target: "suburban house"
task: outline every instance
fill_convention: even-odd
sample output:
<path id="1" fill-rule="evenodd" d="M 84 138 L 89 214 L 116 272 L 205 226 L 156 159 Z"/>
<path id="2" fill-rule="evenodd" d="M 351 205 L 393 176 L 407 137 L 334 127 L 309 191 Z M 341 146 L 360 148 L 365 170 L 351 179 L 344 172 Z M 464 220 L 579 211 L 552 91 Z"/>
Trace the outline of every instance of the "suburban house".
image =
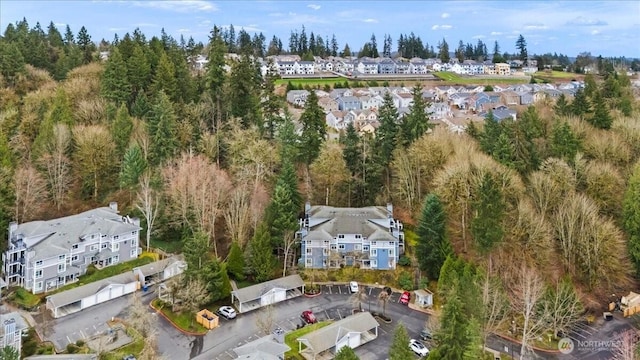
<path id="1" fill-rule="evenodd" d="M 326 97 L 320 97 L 318 100 L 318 104 L 325 112 L 326 113 L 336 111 L 338 111 L 338 102 L 334 99 L 328 96 L 324 96 Z"/>
<path id="2" fill-rule="evenodd" d="M 360 208 L 340 208 L 328 206 L 311 206 L 308 202 L 305 207 L 305 218 L 300 220 L 300 228 L 296 235 L 301 240 L 301 256 L 298 262 L 306 268 L 335 268 L 343 266 L 357 266 L 364 269 L 377 269 L 382 270 L 395 269 L 398 261 L 399 255 L 404 249 L 404 239 L 403 224 L 397 220 L 393 218 L 393 208 L 390 203 L 386 207 L 372 206 Z"/>
<path id="3" fill-rule="evenodd" d="M 305 90 L 292 90 L 288 92 L 287 91 L 286 98 L 287 102 L 293 105 L 300 106 L 304 106 L 306 102 L 307 96 L 309 95 L 309 91 Z"/>
<path id="4" fill-rule="evenodd" d="M 8 249 L 2 254 L 3 268 L 3 279 L 8 285 L 21 286 L 35 294 L 53 290 L 75 280 L 86 272 L 88 266 L 92 264 L 100 268 L 137 258 L 141 251 L 139 247 L 139 219 L 118 214 L 117 203 L 113 202 L 108 206 L 86 211 L 82 213 L 61 218 L 44 221 L 36 221 L 20 224 L 13 222 L 9 224 L 9 234 Z"/>
<path id="5" fill-rule="evenodd" d="M 326 114 L 325 121 L 328 127 L 333 128 L 337 130 L 339 130 L 347 128 L 348 124 L 348 123 L 344 121 L 344 112 L 340 111 L 333 111 Z"/>
<path id="6" fill-rule="evenodd" d="M 369 312 L 360 312 L 344 318 L 329 325 L 301 336 L 296 339 L 299 345 L 299 352 L 304 358 L 309 360 L 320 359 L 331 359 L 339 352 L 341 348 L 346 346 L 354 349 L 364 344 L 377 338 L 379 324 Z"/>
<path id="7" fill-rule="evenodd" d="M 4 348 L 8 346 L 14 348 L 19 353 L 21 352 L 22 340 L 22 332 L 30 327 L 18 312 L 8 312 L 10 313 L 0 314 L 0 347 Z"/>
<path id="8" fill-rule="evenodd" d="M 381 60 L 378 64 L 378 73 L 381 74 L 395 74 L 396 72 L 396 64 L 392 59 L 386 58 Z"/>
<path id="9" fill-rule="evenodd" d="M 356 110 L 360 110 L 362 109 L 362 105 L 360 101 L 357 97 L 353 96 L 344 96 L 337 99 L 338 105 L 339 110 L 343 111 Z"/>

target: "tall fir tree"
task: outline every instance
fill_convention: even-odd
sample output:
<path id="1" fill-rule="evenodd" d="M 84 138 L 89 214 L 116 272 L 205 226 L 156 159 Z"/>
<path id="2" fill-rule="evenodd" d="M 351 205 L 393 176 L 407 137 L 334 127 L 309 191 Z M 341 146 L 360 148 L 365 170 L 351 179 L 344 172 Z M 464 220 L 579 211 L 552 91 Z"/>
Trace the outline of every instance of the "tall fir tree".
<path id="1" fill-rule="evenodd" d="M 382 105 L 379 110 L 378 120 L 380 124 L 379 128 L 376 130 L 375 145 L 378 153 L 383 163 L 386 167 L 392 159 L 392 154 L 396 147 L 398 138 L 398 112 L 393 102 L 390 92 L 387 92 L 384 96 Z"/>
<path id="2" fill-rule="evenodd" d="M 427 107 L 427 103 L 422 95 L 422 87 L 419 85 L 415 85 L 412 91 L 412 97 L 413 101 L 410 107 L 410 111 L 402 120 L 400 127 L 400 139 L 403 146 L 407 147 L 416 140 L 426 133 L 432 126 L 429 122 L 429 113 Z"/>
<path id="3" fill-rule="evenodd" d="M 125 151 L 129 145 L 132 132 L 133 132 L 133 122 L 128 112 L 126 105 L 123 103 L 117 111 L 115 118 L 111 124 L 111 134 L 116 147 L 116 153 L 121 154 Z"/>
<path id="4" fill-rule="evenodd" d="M 352 123 L 349 123 L 346 130 L 345 135 L 341 138 L 341 142 L 343 146 L 343 157 L 345 161 L 346 166 L 351 172 L 352 176 L 356 174 L 359 170 L 359 164 L 361 156 L 360 145 L 360 138 Z"/>
<path id="5" fill-rule="evenodd" d="M 562 93 L 558 98 L 554 107 L 555 114 L 558 116 L 565 116 L 570 114 L 571 113 L 571 109 L 567 101 L 566 97 L 564 93 Z"/>
<path id="6" fill-rule="evenodd" d="M 241 122 L 245 128 L 256 125 L 259 129 L 263 129 L 262 117 L 260 113 L 260 106 L 259 89 L 261 80 L 259 71 L 255 63 L 249 55 L 241 55 L 240 60 L 232 64 L 229 85 L 228 101 L 231 111 L 231 115 L 240 118 Z"/>
<path id="7" fill-rule="evenodd" d="M 101 82 L 101 95 L 109 101 L 113 102 L 117 106 L 128 103 L 131 93 L 131 86 L 127 74 L 127 66 L 120 53 L 117 47 L 111 50 L 109 57 L 106 63 Z"/>
<path id="8" fill-rule="evenodd" d="M 555 121 L 557 122 L 553 125 L 550 142 L 550 152 L 552 156 L 566 160 L 570 163 L 574 163 L 573 162 L 577 153 L 580 148 L 580 142 L 579 140 L 572 130 L 569 124 L 565 121 Z"/>
<path id="9" fill-rule="evenodd" d="M 326 126 L 324 113 L 318 102 L 318 98 L 316 92 L 311 90 L 306 100 L 305 109 L 300 118 L 300 122 L 302 125 L 302 130 L 300 142 L 300 151 L 301 161 L 308 166 L 316 159 L 319 154 L 321 146 L 325 139 L 326 133 Z"/>
<path id="10" fill-rule="evenodd" d="M 138 186 L 140 178 L 146 170 L 148 165 L 140 147 L 135 143 L 126 150 L 123 158 L 119 176 L 119 183 L 121 188 L 132 189 Z"/>
<path id="11" fill-rule="evenodd" d="M 597 128 L 606 130 L 610 129 L 613 122 L 613 120 L 605 100 L 599 91 L 595 91 L 593 98 L 594 110 L 592 115 L 587 119 L 593 126 Z"/>
<path id="12" fill-rule="evenodd" d="M 400 322 L 396 327 L 394 331 L 393 338 L 391 345 L 389 349 L 389 360 L 403 360 L 412 359 L 415 357 L 409 346 L 410 338 L 405 326 Z"/>
<path id="13" fill-rule="evenodd" d="M 476 214 L 471 223 L 471 232 L 480 252 L 487 255 L 498 243 L 502 241 L 504 234 L 504 230 L 502 222 L 505 214 L 505 205 L 504 200 L 499 183 L 491 172 L 486 172 L 476 190 L 472 206 Z"/>
<path id="14" fill-rule="evenodd" d="M 466 314 L 464 314 L 462 302 L 458 294 L 454 292 L 448 296 L 442 312 L 440 329 L 436 332 L 435 336 L 438 346 L 430 352 L 429 359 L 442 360 L 460 360 L 465 359 L 464 354 L 468 347 L 469 341 L 467 328 L 469 320 Z"/>
<path id="15" fill-rule="evenodd" d="M 231 245 L 229 254 L 227 260 L 227 269 L 229 274 L 235 279 L 240 281 L 245 279 L 244 273 L 245 269 L 245 265 L 244 256 L 242 250 L 237 241 L 233 241 Z"/>
<path id="16" fill-rule="evenodd" d="M 623 226 L 629 238 L 627 244 L 629 255 L 635 267 L 635 272 L 640 275 L 640 163 L 635 165 L 633 172 L 629 180 L 626 192 L 625 193 L 623 203 L 623 214 L 622 216 Z"/>
<path id="17" fill-rule="evenodd" d="M 588 99 L 584 90 L 582 89 L 578 89 L 571 104 L 571 114 L 578 116 L 583 116 L 587 114 L 591 111 L 591 107 Z"/>
<path id="18" fill-rule="evenodd" d="M 416 256 L 418 260 L 420 270 L 425 272 L 429 280 L 437 280 L 440 274 L 440 270 L 448 256 L 454 252 L 446 235 L 446 216 L 443 205 L 436 194 L 430 193 L 425 199 L 417 230 L 418 239 L 418 243 L 416 247 Z"/>
<path id="19" fill-rule="evenodd" d="M 151 109 L 148 115 L 149 136 L 150 140 L 149 149 L 149 161 L 151 165 L 156 166 L 161 164 L 172 157 L 177 152 L 178 144 L 176 136 L 177 129 L 177 122 L 175 112 L 172 104 L 168 96 L 161 90 L 157 96 Z"/>
<path id="20" fill-rule="evenodd" d="M 170 100 L 174 102 L 178 100 L 177 84 L 175 74 L 175 69 L 173 64 L 165 52 L 162 52 L 157 66 L 154 73 L 151 88 L 152 93 L 156 94 L 162 91 L 168 96 Z"/>
<path id="21" fill-rule="evenodd" d="M 261 223 L 256 230 L 253 237 L 248 245 L 248 268 L 255 282 L 264 282 L 272 279 L 277 265 L 277 260 L 273 253 L 272 242 L 269 228 L 266 223 Z"/>

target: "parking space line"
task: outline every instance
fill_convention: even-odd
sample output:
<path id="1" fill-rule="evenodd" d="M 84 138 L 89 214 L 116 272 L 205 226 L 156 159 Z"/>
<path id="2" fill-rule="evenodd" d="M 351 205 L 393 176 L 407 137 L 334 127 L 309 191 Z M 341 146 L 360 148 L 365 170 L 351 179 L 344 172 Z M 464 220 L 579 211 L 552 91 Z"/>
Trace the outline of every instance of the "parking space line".
<path id="1" fill-rule="evenodd" d="M 327 286 L 329 290 L 329 293 L 332 294 L 332 286 Z"/>
<path id="2" fill-rule="evenodd" d="M 339 293 L 342 294 L 341 290 L 341 286 L 338 286 Z"/>
<path id="3" fill-rule="evenodd" d="M 342 317 L 340 313 L 340 311 L 341 310 L 337 309 L 336 310 L 340 319 L 342 319 Z"/>
<path id="4" fill-rule="evenodd" d="M 325 314 L 328 320 L 329 318 L 330 320 L 330 317 L 327 311 L 328 310 L 324 310 Z"/>
<path id="5" fill-rule="evenodd" d="M 372 287 L 369 287 L 369 290 L 368 295 L 371 296 Z"/>
<path id="6" fill-rule="evenodd" d="M 71 338 L 70 340 L 69 336 L 66 336 L 66 337 L 68 341 L 68 343 L 72 343 Z"/>

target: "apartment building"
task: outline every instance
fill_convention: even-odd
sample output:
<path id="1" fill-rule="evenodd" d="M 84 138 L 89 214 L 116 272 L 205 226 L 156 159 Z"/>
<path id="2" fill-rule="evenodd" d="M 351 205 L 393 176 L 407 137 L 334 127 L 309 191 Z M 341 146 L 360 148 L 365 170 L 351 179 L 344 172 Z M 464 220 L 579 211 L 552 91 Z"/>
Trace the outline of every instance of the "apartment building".
<path id="1" fill-rule="evenodd" d="M 12 347 L 19 353 L 21 352 L 22 338 L 22 332 L 28 328 L 28 326 L 26 322 L 18 312 L 11 312 L 7 313 L 0 313 L 0 347 Z"/>
<path id="2" fill-rule="evenodd" d="M 27 222 L 22 224 L 12 222 L 9 226 L 8 249 L 2 254 L 3 268 L 3 280 L 10 286 L 21 286 L 35 294 L 54 290 L 70 282 L 76 281 L 78 277 L 84 274 L 91 263 L 100 268 L 137 258 L 141 251 L 139 247 L 139 219 L 118 215 L 117 203 L 113 202 L 109 206 L 90 210 L 82 213 L 52 220 Z"/>
<path id="3" fill-rule="evenodd" d="M 386 207 L 378 206 L 373 206 L 358 208 L 342 208 L 326 206 L 311 206 L 308 202 L 305 207 L 305 218 L 300 220 L 300 228 L 297 235 L 301 242 L 301 256 L 298 262 L 307 268 L 337 268 L 343 266 L 355 266 L 364 269 L 377 269 L 382 270 L 395 269 L 400 255 L 404 250 L 404 235 L 402 223 L 393 218 L 393 208 L 390 203 Z"/>

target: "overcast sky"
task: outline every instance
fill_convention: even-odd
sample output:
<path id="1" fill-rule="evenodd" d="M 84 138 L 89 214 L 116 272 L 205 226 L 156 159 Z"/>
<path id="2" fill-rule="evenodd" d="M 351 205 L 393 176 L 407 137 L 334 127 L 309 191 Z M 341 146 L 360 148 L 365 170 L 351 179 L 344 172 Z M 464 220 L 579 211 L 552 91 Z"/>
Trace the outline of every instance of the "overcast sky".
<path id="1" fill-rule="evenodd" d="M 520 33 L 524 36 L 528 44 L 529 53 L 557 52 L 572 56 L 587 50 L 594 55 L 640 57 L 640 0 L 616 1 L 365 1 L 210 1 L 196 0 L 174 1 L 110 1 L 106 0 L 60 1 L 43 1 L 0 0 L 0 24 L 3 32 L 8 24 L 26 18 L 31 27 L 39 21 L 44 29 L 52 21 L 63 31 L 67 23 L 75 33 L 84 25 L 96 42 L 102 39 L 112 40 L 116 32 L 120 36 L 139 27 L 148 38 L 160 34 L 161 28 L 178 40 L 182 34 L 187 39 L 191 36 L 197 41 L 206 42 L 212 25 L 227 26 L 232 23 L 237 31 L 243 27 L 248 33 L 262 32 L 269 41 L 274 34 L 279 37 L 287 49 L 290 32 L 305 25 L 307 36 L 312 32 L 323 37 L 335 34 L 341 50 L 347 42 L 353 51 L 358 51 L 374 32 L 381 52 L 384 34 L 392 35 L 394 52 L 399 35 L 413 32 L 424 41 L 435 46 L 444 37 L 453 49 L 460 40 L 475 44 L 479 38 L 486 43 L 491 53 L 495 39 L 499 42 L 502 51 L 515 52 L 515 40 Z"/>

